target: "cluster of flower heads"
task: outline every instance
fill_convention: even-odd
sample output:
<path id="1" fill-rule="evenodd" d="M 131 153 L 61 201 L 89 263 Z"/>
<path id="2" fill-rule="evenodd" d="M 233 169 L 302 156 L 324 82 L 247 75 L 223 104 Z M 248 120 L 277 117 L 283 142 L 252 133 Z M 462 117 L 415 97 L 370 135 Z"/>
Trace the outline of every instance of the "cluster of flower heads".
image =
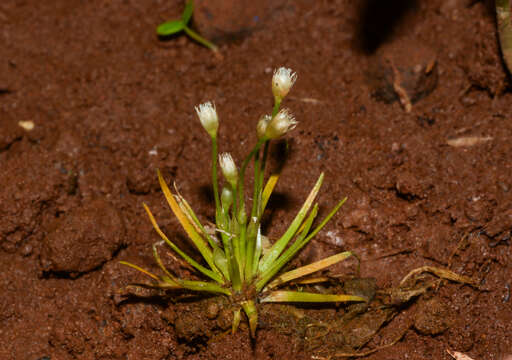
<path id="1" fill-rule="evenodd" d="M 274 115 L 265 115 L 260 118 L 257 125 L 257 134 L 259 139 L 264 140 L 271 140 L 281 137 L 296 126 L 297 122 L 288 109 L 284 108 Z M 290 69 L 282 67 L 274 71 L 272 82 L 272 90 L 276 104 L 280 104 L 283 98 L 286 96 L 297 79 L 297 75 Z M 195 109 L 202 125 L 212 138 L 216 138 L 218 129 L 218 117 L 215 106 L 212 102 L 206 102 L 196 107 Z M 221 168 L 223 163 L 228 165 L 227 161 L 221 161 Z M 220 154 L 221 158 L 226 154 Z"/>

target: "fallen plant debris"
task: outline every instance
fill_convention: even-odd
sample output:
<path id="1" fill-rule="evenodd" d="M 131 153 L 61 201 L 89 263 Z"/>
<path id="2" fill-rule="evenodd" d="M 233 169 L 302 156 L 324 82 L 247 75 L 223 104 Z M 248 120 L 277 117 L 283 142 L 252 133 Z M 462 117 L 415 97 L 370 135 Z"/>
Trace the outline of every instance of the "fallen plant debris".
<path id="1" fill-rule="evenodd" d="M 473 360 L 472 358 L 460 352 L 454 351 L 447 349 L 447 353 L 455 359 L 458 360 Z"/>
<path id="2" fill-rule="evenodd" d="M 454 147 L 466 147 L 473 146 L 487 142 L 493 140 L 493 138 L 488 136 L 487 137 L 469 136 L 467 137 L 461 137 L 447 140 L 447 144 Z"/>
<path id="3" fill-rule="evenodd" d="M 324 360 L 349 357 L 365 357 L 396 344 L 406 335 L 407 331 L 411 328 L 424 335 L 438 335 L 446 330 L 450 325 L 451 321 L 445 306 L 435 298 L 424 302 L 415 315 L 412 323 L 407 324 L 390 340 L 367 350 L 363 350 L 385 325 L 392 321 L 404 308 L 431 289 L 437 289 L 440 284 L 441 279 L 464 284 L 476 287 L 477 282 L 472 279 L 459 275 L 445 269 L 428 266 L 424 266 L 410 271 L 402 280 L 397 288 L 376 289 L 375 279 L 350 279 L 343 284 L 348 293 L 354 293 L 369 298 L 369 302 L 349 305 L 344 315 L 329 321 L 307 323 L 305 340 L 308 350 L 315 353 L 313 359 Z M 426 272 L 434 275 L 440 279 L 427 279 L 421 275 Z"/>

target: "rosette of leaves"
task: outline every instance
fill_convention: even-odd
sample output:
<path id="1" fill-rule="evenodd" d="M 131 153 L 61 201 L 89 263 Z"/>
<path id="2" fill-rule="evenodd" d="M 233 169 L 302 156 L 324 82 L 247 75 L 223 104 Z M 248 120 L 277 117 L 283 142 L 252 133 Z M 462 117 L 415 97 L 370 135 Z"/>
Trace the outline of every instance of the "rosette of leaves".
<path id="1" fill-rule="evenodd" d="M 324 179 L 322 172 L 285 233 L 271 245 L 261 232 L 261 220 L 280 173 L 271 173 L 265 180 L 265 170 L 270 142 L 282 136 L 295 127 L 296 121 L 287 109 L 280 109 L 281 102 L 295 81 L 296 75 L 286 68 L 281 68 L 275 71 L 272 81 L 272 88 L 274 96 L 274 107 L 271 115 L 263 116 L 257 124 L 258 141 L 238 168 L 229 154 L 221 154 L 218 162 L 217 143 L 218 115 L 212 103 L 205 103 L 196 108 L 200 121 L 212 140 L 211 171 L 216 217 L 215 232 L 207 231 L 187 201 L 177 192 L 173 193 L 158 170 L 158 180 L 168 204 L 187 234 L 188 238 L 201 255 L 204 261 L 198 262 L 175 245 L 163 232 L 146 204 L 144 207 L 155 230 L 165 243 L 196 271 L 205 280 L 191 280 L 179 278 L 165 267 L 157 251 L 157 244 L 153 245 L 154 258 L 163 272 L 159 276 L 124 260 L 120 263 L 141 271 L 153 279 L 153 283 L 143 285 L 160 289 L 210 293 L 228 297 L 234 309 L 232 330 L 236 331 L 240 323 L 242 310 L 247 314 L 251 336 L 255 336 L 257 325 L 257 303 L 285 302 L 294 303 L 367 301 L 361 297 L 344 294 L 326 294 L 282 289 L 288 282 L 302 278 L 348 258 L 354 254 L 348 251 L 339 253 L 316 262 L 282 273 L 283 268 L 319 232 L 336 213 L 347 199 L 342 199 L 319 223 L 314 224 L 319 210 L 315 200 Z M 252 204 L 249 211 L 247 204 L 248 200 L 244 188 L 246 169 L 251 161 L 254 169 Z M 217 173 L 219 164 L 226 180 L 223 189 L 219 194 Z"/>

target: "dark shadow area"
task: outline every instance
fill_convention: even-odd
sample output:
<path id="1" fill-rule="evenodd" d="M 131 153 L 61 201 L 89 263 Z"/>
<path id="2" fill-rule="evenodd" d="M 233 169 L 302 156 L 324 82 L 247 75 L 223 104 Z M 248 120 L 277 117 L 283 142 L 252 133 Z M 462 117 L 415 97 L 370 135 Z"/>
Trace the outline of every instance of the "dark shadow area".
<path id="1" fill-rule="evenodd" d="M 200 200 L 206 204 L 210 204 L 213 209 L 215 208 L 215 201 L 213 191 L 212 184 L 213 183 L 209 182 L 200 185 L 198 191 L 199 189 L 199 192 Z M 218 179 L 222 181 L 220 183 L 224 180 L 220 174 Z M 220 184 L 219 186 L 219 193 L 222 189 L 222 187 Z"/>
<path id="2" fill-rule="evenodd" d="M 415 10 L 418 5 L 418 0 L 363 0 L 360 5 L 357 24 L 359 24 L 356 33 L 356 48 L 368 55 L 372 54 L 385 42 L 391 37 L 396 27 L 409 12 Z"/>
<path id="3" fill-rule="evenodd" d="M 496 13 L 496 5 L 495 0 L 472 0 L 469 5 L 472 6 L 479 2 L 481 2 L 483 3 L 486 10 L 487 15 L 492 18 L 495 19 Z"/>
<path id="4" fill-rule="evenodd" d="M 292 141 L 288 141 L 281 139 L 282 140 L 275 141 L 270 148 L 269 151 L 270 168 L 272 173 L 281 173 L 287 161 L 292 148 Z"/>

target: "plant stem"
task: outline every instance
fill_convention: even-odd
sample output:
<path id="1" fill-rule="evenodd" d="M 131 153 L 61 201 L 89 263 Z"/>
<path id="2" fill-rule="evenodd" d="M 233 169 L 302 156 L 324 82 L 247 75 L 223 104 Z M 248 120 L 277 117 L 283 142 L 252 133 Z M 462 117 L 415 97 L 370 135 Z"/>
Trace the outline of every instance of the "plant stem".
<path id="1" fill-rule="evenodd" d="M 218 217 L 221 211 L 221 207 L 218 189 L 217 166 L 218 147 L 217 142 L 217 137 L 215 136 L 216 137 L 212 137 L 212 159 L 211 157 L 212 163 L 212 181 L 214 197 L 216 210 L 216 218 Z"/>
<path id="2" fill-rule="evenodd" d="M 188 35 L 193 39 L 208 48 L 215 52 L 218 52 L 218 48 L 216 45 L 209 41 L 204 38 L 187 26 L 185 25 L 183 29 L 187 35 Z"/>
<path id="3" fill-rule="evenodd" d="M 239 261 L 240 276 L 243 280 L 244 278 L 244 273 L 245 275 L 244 268 L 245 270 L 247 260 L 246 255 L 247 251 L 246 250 L 246 242 L 247 228 L 244 223 L 240 228 L 240 235 L 238 239 L 239 243 L 240 258 Z"/>
<path id="4" fill-rule="evenodd" d="M 275 101 L 272 113 L 272 119 L 279 111 L 279 110 L 281 102 L 279 99 L 275 98 Z"/>
<path id="5" fill-rule="evenodd" d="M 259 151 L 255 154 L 254 165 L 254 182 L 253 201 L 251 213 L 251 219 L 248 221 L 251 221 L 253 217 L 257 216 L 259 203 L 258 199 L 260 193 L 259 188 L 260 168 L 261 163 L 260 162 L 259 156 L 260 152 Z"/>
<path id="6" fill-rule="evenodd" d="M 256 145 L 245 159 L 240 170 L 239 176 L 238 187 L 238 206 L 237 213 L 239 220 L 244 220 L 243 218 L 245 213 L 244 192 L 244 184 L 245 172 L 248 165 L 253 156 L 258 152 L 262 144 L 266 141 L 263 139 L 259 139 Z M 240 221 L 240 226 L 245 226 L 246 222 L 246 218 L 245 221 Z"/>
<path id="7" fill-rule="evenodd" d="M 263 188 L 264 176 L 266 164 L 267 156 L 268 158 L 269 141 L 265 142 L 263 153 L 263 157 L 261 163 L 261 168 L 259 172 L 259 177 L 255 178 L 255 181 L 257 181 L 259 189 L 257 200 L 258 201 L 257 206 L 257 212 L 254 216 L 258 217 L 258 221 L 259 221 L 263 213 L 263 208 L 261 202 L 261 197 Z"/>

